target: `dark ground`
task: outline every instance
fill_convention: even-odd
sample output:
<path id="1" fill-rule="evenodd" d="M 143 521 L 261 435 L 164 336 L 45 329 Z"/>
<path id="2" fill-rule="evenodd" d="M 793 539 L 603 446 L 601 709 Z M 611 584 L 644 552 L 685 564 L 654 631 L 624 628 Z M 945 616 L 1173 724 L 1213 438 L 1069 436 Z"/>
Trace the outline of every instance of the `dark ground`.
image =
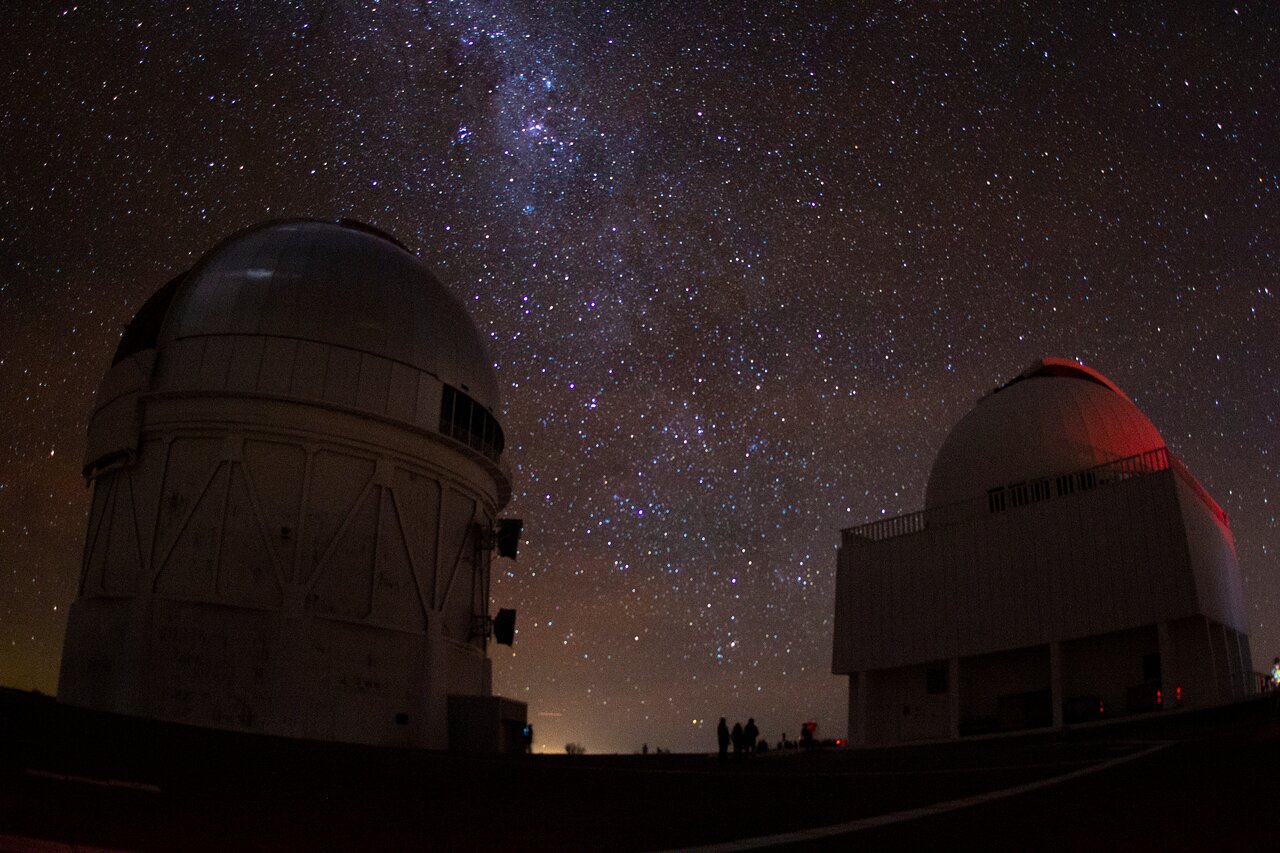
<path id="1" fill-rule="evenodd" d="M 295 741 L 197 729 L 69 709 L 41 696 L 0 690 L 0 848 L 25 849 L 16 838 L 129 850 L 598 850 L 621 851 L 682 848 L 840 824 L 1055 777 L 1169 742 L 1158 752 L 1059 784 L 949 812 L 795 845 L 792 849 L 1158 850 L 1276 849 L 1275 811 L 1280 799 L 1280 729 L 1267 699 L 1199 714 L 1166 714 L 1134 723 L 1034 736 L 882 750 L 839 750 L 764 755 L 727 767 L 704 755 L 478 757 Z"/>

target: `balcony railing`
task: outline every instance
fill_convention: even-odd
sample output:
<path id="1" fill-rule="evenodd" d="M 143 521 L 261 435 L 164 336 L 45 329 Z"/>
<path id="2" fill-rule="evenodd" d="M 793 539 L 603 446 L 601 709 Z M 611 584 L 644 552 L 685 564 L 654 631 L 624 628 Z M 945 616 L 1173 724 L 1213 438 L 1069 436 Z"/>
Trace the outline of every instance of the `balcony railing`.
<path id="1" fill-rule="evenodd" d="M 1226 514 L 1187 470 L 1165 447 L 1156 449 L 1067 474 L 1028 480 L 990 489 L 985 496 L 884 519 L 842 530 L 842 545 L 847 547 L 859 541 L 878 541 L 921 532 L 926 529 L 962 523 L 990 515 L 1156 473 L 1172 468 L 1207 506 L 1223 526 L 1229 526 Z"/>

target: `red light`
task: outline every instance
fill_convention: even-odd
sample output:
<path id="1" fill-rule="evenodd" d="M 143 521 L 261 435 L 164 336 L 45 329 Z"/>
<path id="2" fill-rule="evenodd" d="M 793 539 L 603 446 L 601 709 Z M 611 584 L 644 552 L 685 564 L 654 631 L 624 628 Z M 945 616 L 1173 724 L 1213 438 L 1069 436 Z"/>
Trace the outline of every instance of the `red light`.
<path id="1" fill-rule="evenodd" d="M 1162 691 L 1158 689 L 1156 692 L 1156 705 L 1162 705 Z"/>
<path id="2" fill-rule="evenodd" d="M 1099 712 L 1098 710 L 1099 715 L 1105 715 L 1105 708 L 1104 703 L 1100 701 L 1099 706 Z"/>
<path id="3" fill-rule="evenodd" d="M 837 747 L 842 747 L 845 743 L 844 739 L 836 739 L 835 743 Z"/>
<path id="4" fill-rule="evenodd" d="M 1182 699 L 1182 694 L 1181 687 L 1179 686 L 1175 688 L 1175 703 L 1180 706 Z"/>

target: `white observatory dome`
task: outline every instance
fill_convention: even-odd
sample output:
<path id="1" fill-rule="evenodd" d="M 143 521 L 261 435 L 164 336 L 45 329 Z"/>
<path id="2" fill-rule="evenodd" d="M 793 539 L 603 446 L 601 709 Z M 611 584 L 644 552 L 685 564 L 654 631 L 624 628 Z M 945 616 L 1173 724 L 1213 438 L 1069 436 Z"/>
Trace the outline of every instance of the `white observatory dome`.
<path id="1" fill-rule="evenodd" d="M 155 293 L 128 324 L 100 386 L 89 424 L 84 472 L 94 491 L 78 594 L 69 617 L 59 692 L 71 704 L 188 723 L 298 737 L 445 748 L 481 732 L 491 746 L 524 711 L 491 695 L 489 576 L 502 510 L 511 497 L 496 378 L 474 323 L 423 263 L 393 238 L 361 223 L 293 220 L 263 223 L 232 235 Z"/>
<path id="2" fill-rule="evenodd" d="M 1048 357 L 1037 362 L 1013 380 L 984 398 L 955 426 L 944 441 L 933 466 L 926 489 L 926 508 L 938 507 L 985 495 L 989 489 L 1038 478 L 1058 476 L 1164 447 L 1166 443 L 1146 415 L 1103 375 L 1073 361 Z"/>
<path id="3" fill-rule="evenodd" d="M 166 317 L 144 318 L 145 308 L 133 322 L 152 325 L 148 329 L 131 329 L 122 344 L 149 336 L 161 351 L 179 341 L 216 336 L 253 336 L 322 343 L 382 358 L 430 373 L 445 383 L 461 388 L 493 413 L 500 403 L 492 368 L 474 325 L 463 309 L 419 259 L 391 237 L 354 222 L 277 221 L 238 232 L 209 251 L 191 271 L 155 296 L 169 303 Z"/>
<path id="4" fill-rule="evenodd" d="M 429 432 L 442 433 L 485 458 L 497 482 L 503 505 L 509 497 L 509 474 L 499 461 L 505 441 L 497 416 L 501 404 L 494 371 L 477 329 L 465 311 L 421 261 L 390 236 L 362 223 L 287 220 L 264 223 L 234 234 L 206 253 L 192 269 L 172 279 L 142 306 L 124 332 L 112 364 L 119 367 L 153 352 L 154 367 L 146 366 L 148 391 L 161 394 L 236 395 L 294 401 L 367 414 Z M 97 423 L 91 426 L 86 475 L 119 448 Z"/>

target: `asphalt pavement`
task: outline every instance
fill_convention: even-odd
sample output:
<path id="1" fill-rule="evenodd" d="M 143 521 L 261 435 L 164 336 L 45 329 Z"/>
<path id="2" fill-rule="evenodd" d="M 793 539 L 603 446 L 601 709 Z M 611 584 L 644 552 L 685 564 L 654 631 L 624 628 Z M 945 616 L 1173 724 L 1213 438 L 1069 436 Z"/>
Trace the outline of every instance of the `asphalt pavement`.
<path id="1" fill-rule="evenodd" d="M 217 850 L 590 850 L 629 851 L 689 849 L 898 850 L 1169 850 L 1274 849 L 1272 817 L 1280 790 L 1280 728 L 1266 699 L 1209 713 L 1157 715 L 1128 723 L 1022 736 L 888 749 L 772 753 L 721 763 L 712 755 L 582 756 L 469 756 L 310 742 L 205 730 L 69 709 L 43 697 L 6 691 L 0 705 L 0 849 Z"/>

